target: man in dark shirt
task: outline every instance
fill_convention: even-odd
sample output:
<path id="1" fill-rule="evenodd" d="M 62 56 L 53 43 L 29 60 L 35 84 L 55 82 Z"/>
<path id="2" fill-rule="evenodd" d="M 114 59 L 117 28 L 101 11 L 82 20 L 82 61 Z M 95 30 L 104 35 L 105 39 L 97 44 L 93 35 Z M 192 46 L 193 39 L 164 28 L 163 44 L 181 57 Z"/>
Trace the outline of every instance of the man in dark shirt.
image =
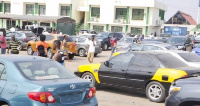
<path id="1" fill-rule="evenodd" d="M 13 54 L 19 54 L 19 49 L 18 48 L 20 44 L 21 46 L 21 42 L 18 40 L 16 40 L 14 35 L 12 35 L 11 39 L 12 37 L 12 40 L 9 45 L 7 53 L 9 53 L 9 51 L 10 47 L 11 48 L 11 52 L 10 53 Z"/>

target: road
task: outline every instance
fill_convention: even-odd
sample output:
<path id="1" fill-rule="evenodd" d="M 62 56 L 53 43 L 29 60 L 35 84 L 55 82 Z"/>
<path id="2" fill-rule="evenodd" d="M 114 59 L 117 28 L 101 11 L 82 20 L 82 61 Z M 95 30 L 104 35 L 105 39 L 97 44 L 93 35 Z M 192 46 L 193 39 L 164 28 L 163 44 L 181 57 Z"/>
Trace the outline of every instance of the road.
<path id="1" fill-rule="evenodd" d="M 164 106 L 164 103 L 155 103 L 148 100 L 145 94 L 134 92 L 124 90 L 120 89 L 106 87 L 102 87 L 98 89 L 97 90 L 97 94 L 96 94 L 99 104 L 99 106 Z M 88 64 L 89 64 L 86 57 L 83 57 L 75 56 L 73 60 L 70 61 L 72 62 L 65 61 L 65 67 L 70 70 L 72 71 L 76 71 L 77 70 L 79 65 Z M 108 60 L 110 55 L 110 51 L 103 51 L 101 54 L 97 55 L 98 56 L 94 58 L 94 63 L 104 62 L 104 61 Z M 25 51 L 20 51 L 20 54 L 23 55 L 27 55 L 27 52 Z"/>

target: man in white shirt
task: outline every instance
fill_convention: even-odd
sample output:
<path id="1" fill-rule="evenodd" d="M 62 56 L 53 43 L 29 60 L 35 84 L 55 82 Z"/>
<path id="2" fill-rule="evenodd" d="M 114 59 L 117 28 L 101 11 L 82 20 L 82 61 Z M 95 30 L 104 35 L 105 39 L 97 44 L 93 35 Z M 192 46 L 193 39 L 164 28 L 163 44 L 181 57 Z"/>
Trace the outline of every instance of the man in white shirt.
<path id="1" fill-rule="evenodd" d="M 93 63 L 94 54 L 95 50 L 96 41 L 94 40 L 94 36 L 92 36 L 91 40 L 88 41 L 88 49 L 89 47 L 88 51 L 88 55 L 87 56 L 89 63 Z"/>

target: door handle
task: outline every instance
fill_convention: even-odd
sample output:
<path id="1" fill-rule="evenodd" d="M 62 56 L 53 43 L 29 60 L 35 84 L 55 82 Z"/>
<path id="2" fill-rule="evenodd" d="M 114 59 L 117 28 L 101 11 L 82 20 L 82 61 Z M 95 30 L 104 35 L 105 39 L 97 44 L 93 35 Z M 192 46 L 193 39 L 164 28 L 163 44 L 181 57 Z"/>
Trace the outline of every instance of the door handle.
<path id="1" fill-rule="evenodd" d="M 151 73 L 153 72 L 149 72 L 147 73 Z"/>
<path id="2" fill-rule="evenodd" d="M 124 71 L 126 70 L 122 70 L 120 71 Z"/>

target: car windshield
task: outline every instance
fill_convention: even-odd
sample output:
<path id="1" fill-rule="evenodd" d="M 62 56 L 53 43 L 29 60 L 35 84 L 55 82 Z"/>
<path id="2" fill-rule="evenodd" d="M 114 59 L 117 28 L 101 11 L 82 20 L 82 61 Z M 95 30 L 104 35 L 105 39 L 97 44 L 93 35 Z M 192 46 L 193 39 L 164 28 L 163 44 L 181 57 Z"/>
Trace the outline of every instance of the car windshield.
<path id="1" fill-rule="evenodd" d="M 196 37 L 195 36 L 195 40 L 200 40 L 200 36 Z"/>
<path id="2" fill-rule="evenodd" d="M 97 33 L 96 37 L 104 37 L 102 38 L 108 37 L 109 33 L 103 32 L 98 34 Z"/>
<path id="3" fill-rule="evenodd" d="M 160 34 L 160 37 L 171 37 L 171 35 L 169 34 Z"/>
<path id="4" fill-rule="evenodd" d="M 57 62 L 56 61 L 48 60 L 44 60 L 42 61 L 29 61 L 19 62 L 15 62 L 16 67 L 18 68 L 24 77 L 30 80 L 42 80 L 59 79 L 68 79 L 76 77 L 73 73 L 65 68 Z"/>
<path id="5" fill-rule="evenodd" d="M 37 36 L 33 33 L 26 33 L 24 34 L 28 37 L 34 37 Z"/>
<path id="6" fill-rule="evenodd" d="M 170 38 L 169 38 L 167 42 L 171 44 L 185 44 L 183 43 L 187 40 L 186 39 L 185 37 L 172 37 Z"/>
<path id="7" fill-rule="evenodd" d="M 192 53 L 178 53 L 185 61 L 190 62 L 200 62 L 200 56 L 196 55 L 198 54 Z"/>
<path id="8" fill-rule="evenodd" d="M 63 41 L 64 37 L 65 36 L 58 36 L 58 40 Z M 70 37 L 68 37 L 67 40 L 67 42 L 73 42 L 73 39 Z"/>
<path id="9" fill-rule="evenodd" d="M 176 57 L 170 54 L 158 54 L 160 55 L 156 55 L 156 56 L 165 67 L 166 68 L 175 68 L 184 67 L 188 66 L 188 65 Z"/>
<path id="10" fill-rule="evenodd" d="M 133 41 L 133 39 L 131 38 L 123 38 L 118 41 L 121 42 L 132 43 Z"/>

